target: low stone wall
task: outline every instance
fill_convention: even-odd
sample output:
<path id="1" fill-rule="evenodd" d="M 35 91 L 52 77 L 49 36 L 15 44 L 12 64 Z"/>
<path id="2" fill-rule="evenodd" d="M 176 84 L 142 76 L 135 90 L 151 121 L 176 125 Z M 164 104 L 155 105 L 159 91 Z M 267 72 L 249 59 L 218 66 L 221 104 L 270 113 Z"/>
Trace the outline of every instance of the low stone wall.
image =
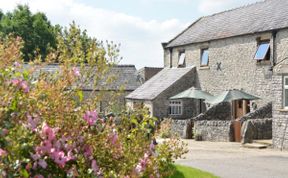
<path id="1" fill-rule="evenodd" d="M 192 119 L 180 120 L 172 119 L 172 123 L 171 128 L 172 132 L 177 133 L 181 138 L 186 139 L 192 139 L 193 132 L 192 134 L 192 132 L 193 124 L 191 120 Z"/>
<path id="2" fill-rule="evenodd" d="M 272 102 L 271 102 L 252 112 L 247 114 L 240 119 L 240 120 L 242 124 L 241 131 L 242 139 L 241 143 L 252 143 L 254 139 L 255 140 L 264 139 L 272 139 Z"/>
<path id="3" fill-rule="evenodd" d="M 210 120 L 212 121 L 205 120 L 201 120 L 203 121 L 195 121 L 194 124 L 194 131 L 195 135 L 200 135 L 203 141 L 213 141 L 226 142 L 233 141 L 233 132 L 232 121 Z"/>
<path id="4" fill-rule="evenodd" d="M 223 102 L 225 103 L 220 103 L 214 106 L 213 106 L 204 113 L 201 114 L 194 118 L 192 119 L 195 120 L 199 121 L 202 120 L 231 120 L 231 104 L 228 102 Z"/>
<path id="5" fill-rule="evenodd" d="M 245 122 L 246 120 L 257 119 L 272 118 L 272 102 L 269 102 L 269 103 L 260 108 L 255 110 L 255 111 L 252 112 L 247 114 L 240 119 L 241 122 Z"/>
<path id="6" fill-rule="evenodd" d="M 226 142 L 234 140 L 233 139 L 233 130 L 231 118 L 231 104 L 227 102 L 223 102 L 225 103 L 220 103 L 214 106 L 213 106 L 204 113 L 201 114 L 194 118 L 193 117 L 194 125 L 194 134 L 198 136 L 200 136 L 203 141 L 222 141 Z"/>
<path id="7" fill-rule="evenodd" d="M 241 129 L 242 139 L 241 143 L 251 143 L 254 141 L 252 140 L 268 139 L 272 139 L 272 119 L 270 118 L 266 118 L 268 119 L 251 119 L 244 122 Z"/>

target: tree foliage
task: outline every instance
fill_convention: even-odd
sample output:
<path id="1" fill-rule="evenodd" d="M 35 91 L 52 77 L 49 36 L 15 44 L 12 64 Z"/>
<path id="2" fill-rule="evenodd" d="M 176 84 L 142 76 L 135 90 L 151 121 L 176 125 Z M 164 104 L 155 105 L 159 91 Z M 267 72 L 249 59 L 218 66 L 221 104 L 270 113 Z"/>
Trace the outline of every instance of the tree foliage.
<path id="1" fill-rule="evenodd" d="M 4 14 L 0 11 L 0 30 L 2 38 L 3 37 L 7 36 L 12 33 L 14 37 L 18 36 L 22 38 L 24 42 L 24 45 L 22 49 L 23 56 L 26 62 L 33 59 L 38 53 L 44 57 L 41 58 L 45 58 L 51 48 L 56 48 L 56 35 L 54 26 L 50 22 L 44 13 L 39 12 L 34 14 L 33 15 L 27 5 L 18 5 L 16 9 L 11 12 Z"/>

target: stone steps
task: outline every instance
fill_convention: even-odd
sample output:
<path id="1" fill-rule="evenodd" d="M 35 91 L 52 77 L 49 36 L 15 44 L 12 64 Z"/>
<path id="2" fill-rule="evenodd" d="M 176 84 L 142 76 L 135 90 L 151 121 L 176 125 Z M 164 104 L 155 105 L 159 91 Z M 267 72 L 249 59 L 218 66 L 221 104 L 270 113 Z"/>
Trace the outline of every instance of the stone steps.
<path id="1" fill-rule="evenodd" d="M 267 145 L 256 143 L 247 143 L 242 145 L 244 148 L 259 149 L 264 149 L 268 147 Z"/>
<path id="2" fill-rule="evenodd" d="M 269 146 L 267 147 L 272 146 L 272 140 L 253 140 L 253 143 L 262 144 L 262 145 L 266 145 Z"/>

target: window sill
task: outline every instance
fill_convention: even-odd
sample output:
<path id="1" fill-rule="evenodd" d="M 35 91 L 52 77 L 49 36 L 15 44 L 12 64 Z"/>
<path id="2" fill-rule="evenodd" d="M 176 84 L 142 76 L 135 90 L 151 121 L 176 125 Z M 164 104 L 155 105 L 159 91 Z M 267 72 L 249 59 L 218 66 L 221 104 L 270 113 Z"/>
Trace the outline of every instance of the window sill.
<path id="1" fill-rule="evenodd" d="M 283 112 L 288 112 L 288 108 L 284 109 L 286 108 L 281 108 L 283 109 L 276 109 L 276 111 Z"/>
<path id="2" fill-rule="evenodd" d="M 257 61 L 257 63 L 255 64 L 260 65 L 271 65 L 271 61 L 269 60 L 260 60 L 262 61 Z"/>
<path id="3" fill-rule="evenodd" d="M 209 70 L 211 68 L 208 66 L 200 66 L 199 70 Z"/>
<path id="4" fill-rule="evenodd" d="M 182 116 L 182 114 L 169 114 L 169 116 L 178 117 Z"/>

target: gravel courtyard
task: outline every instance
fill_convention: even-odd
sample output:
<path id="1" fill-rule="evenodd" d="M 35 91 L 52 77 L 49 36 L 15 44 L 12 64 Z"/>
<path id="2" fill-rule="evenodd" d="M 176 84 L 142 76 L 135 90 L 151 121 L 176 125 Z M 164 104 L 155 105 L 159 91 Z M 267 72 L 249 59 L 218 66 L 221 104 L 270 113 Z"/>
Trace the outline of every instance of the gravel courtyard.
<path id="1" fill-rule="evenodd" d="M 185 159 L 180 159 L 175 162 L 179 164 L 193 167 L 210 172 L 222 178 L 288 178 L 288 152 L 270 149 L 250 149 L 241 147 L 241 143 L 224 143 L 214 142 L 196 142 L 193 140 L 184 140 L 188 143 L 189 151 L 190 152 L 185 155 Z"/>

